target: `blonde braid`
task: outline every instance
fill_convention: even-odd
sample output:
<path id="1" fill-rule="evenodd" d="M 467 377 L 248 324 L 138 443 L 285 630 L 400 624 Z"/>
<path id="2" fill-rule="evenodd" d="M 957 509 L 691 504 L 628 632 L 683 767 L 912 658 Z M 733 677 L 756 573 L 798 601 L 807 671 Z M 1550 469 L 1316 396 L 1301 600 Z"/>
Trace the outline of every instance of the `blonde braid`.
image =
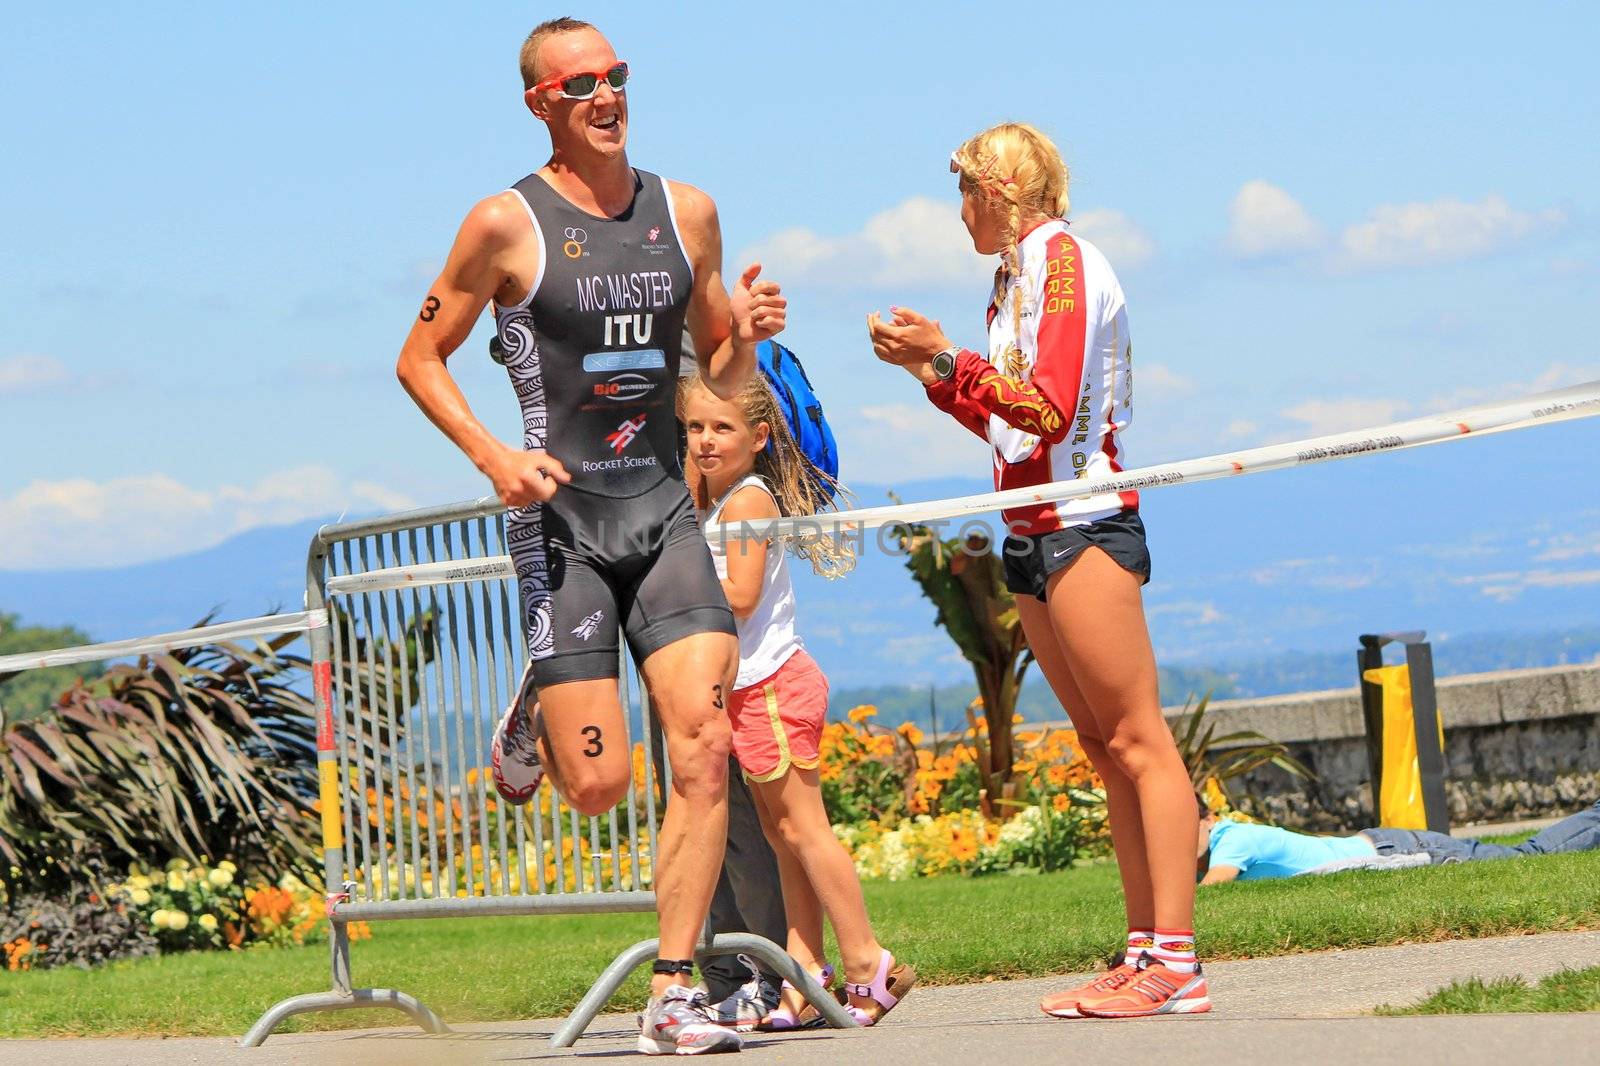
<path id="1" fill-rule="evenodd" d="M 1020 342 L 1025 295 L 1020 250 L 1020 236 L 1023 223 L 1037 217 L 1064 217 L 1069 209 L 1069 172 L 1054 143 L 1034 126 L 1018 123 L 1004 123 L 975 135 L 953 153 L 952 160 L 961 177 L 963 188 L 977 187 L 991 203 L 1004 203 L 1006 214 L 1002 263 L 1013 282 L 1012 309 L 1015 334 Z M 1004 372 L 1011 376 L 1021 376 L 1024 366 L 1019 347 L 1008 353 Z M 997 288 L 995 296 L 998 311 L 1003 291 Z"/>

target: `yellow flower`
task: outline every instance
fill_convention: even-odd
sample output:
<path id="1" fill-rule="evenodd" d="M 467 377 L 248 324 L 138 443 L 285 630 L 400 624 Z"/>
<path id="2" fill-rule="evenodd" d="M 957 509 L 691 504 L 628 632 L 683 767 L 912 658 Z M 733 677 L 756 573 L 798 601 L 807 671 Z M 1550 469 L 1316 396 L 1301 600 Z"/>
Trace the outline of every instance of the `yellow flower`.
<path id="1" fill-rule="evenodd" d="M 923 732 L 911 722 L 904 722 L 897 728 L 897 732 L 913 747 L 919 746 L 924 738 Z"/>
<path id="2" fill-rule="evenodd" d="M 237 872 L 237 868 L 235 864 L 228 860 L 224 860 L 217 864 L 217 868 L 232 874 Z"/>
<path id="3" fill-rule="evenodd" d="M 175 931 L 180 931 L 187 927 L 189 923 L 189 915 L 183 912 L 175 910 L 167 911 L 167 927 Z"/>
<path id="4" fill-rule="evenodd" d="M 218 926 L 218 919 L 210 913 L 201 915 L 198 919 L 199 926 L 207 932 L 215 932 Z"/>
<path id="5" fill-rule="evenodd" d="M 233 873 L 219 866 L 218 868 L 211 870 L 207 876 L 207 881 L 215 888 L 224 888 L 233 883 Z"/>
<path id="6" fill-rule="evenodd" d="M 173 870 L 168 874 L 167 881 L 167 886 L 170 892 L 180 892 L 184 890 L 186 886 L 186 882 L 183 873 L 177 870 Z"/>
<path id="7" fill-rule="evenodd" d="M 164 909 L 159 909 L 152 913 L 151 920 L 152 925 L 159 929 L 167 928 L 169 924 L 169 917 L 173 912 Z"/>
<path id="8" fill-rule="evenodd" d="M 847 716 L 852 723 L 860 724 L 877 715 L 877 708 L 872 705 L 861 705 L 849 711 Z"/>
<path id="9" fill-rule="evenodd" d="M 131 890 L 129 895 L 132 902 L 137 906 L 143 906 L 148 904 L 151 900 L 151 896 L 149 891 L 141 888 Z"/>

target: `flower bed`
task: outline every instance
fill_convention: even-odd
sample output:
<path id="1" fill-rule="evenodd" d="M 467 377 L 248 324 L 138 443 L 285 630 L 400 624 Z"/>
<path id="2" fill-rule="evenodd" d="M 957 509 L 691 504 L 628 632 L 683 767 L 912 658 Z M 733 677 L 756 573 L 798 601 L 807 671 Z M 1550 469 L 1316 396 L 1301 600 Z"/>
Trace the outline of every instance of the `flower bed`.
<path id="1" fill-rule="evenodd" d="M 282 875 L 275 883 L 259 878 L 248 884 L 239 878 L 236 864 L 225 860 L 210 866 L 174 859 L 158 872 L 134 866 L 125 881 L 107 887 L 108 901 L 125 906 L 148 921 L 162 952 L 197 949 L 231 949 L 300 945 L 325 939 L 327 923 L 324 902 L 319 892 L 292 873 Z M 350 923 L 351 939 L 362 939 L 371 935 L 366 923 Z"/>
<path id="2" fill-rule="evenodd" d="M 930 742 L 916 726 L 906 722 L 892 730 L 873 725 L 876 709 L 866 704 L 850 711 L 846 721 L 830 723 L 823 731 L 820 778 L 835 833 L 850 850 L 861 877 L 895 880 L 952 873 L 981 874 L 1007 871 L 1060 869 L 1109 852 L 1103 788 L 1071 730 L 1018 731 L 1018 756 L 1000 796 L 983 795 L 977 766 L 985 724 L 980 717 L 961 737 Z"/>

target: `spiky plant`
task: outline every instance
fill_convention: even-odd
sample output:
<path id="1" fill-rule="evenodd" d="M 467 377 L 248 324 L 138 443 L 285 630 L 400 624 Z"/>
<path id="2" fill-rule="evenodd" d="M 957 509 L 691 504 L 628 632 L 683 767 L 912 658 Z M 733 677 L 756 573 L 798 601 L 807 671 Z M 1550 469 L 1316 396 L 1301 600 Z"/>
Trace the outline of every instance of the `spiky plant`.
<path id="1" fill-rule="evenodd" d="M 937 606 L 936 622 L 952 638 L 972 668 L 981 699 L 985 730 L 978 731 L 975 707 L 967 710 L 979 756 L 977 764 L 985 804 L 1013 794 L 1012 777 L 1014 759 L 1013 720 L 1022 682 L 1032 660 L 1013 596 L 1005 586 L 1002 562 L 985 536 L 940 540 L 929 526 L 913 525 L 899 527 L 900 547 L 907 557 L 906 563 L 925 596 Z"/>
<path id="2" fill-rule="evenodd" d="M 192 861 L 227 856 L 247 868 L 316 876 L 320 844 L 311 806 L 317 796 L 316 710 L 311 697 L 306 659 L 284 651 L 296 638 L 291 635 L 249 645 L 225 643 L 143 657 L 62 694 L 46 714 L 24 721 L 8 721 L 0 709 L 0 857 L 20 871 L 10 879 L 39 889 L 92 880 L 99 865 L 182 857 Z M 385 647 L 369 658 L 358 646 L 339 688 L 348 694 L 384 690 L 385 681 L 370 686 L 368 676 L 395 658 Z M 424 668 L 430 643 L 425 631 L 406 634 L 413 672 Z M 380 737 L 362 737 L 367 764 L 379 766 L 389 753 Z M 351 702 L 336 710 L 349 722 L 365 709 Z"/>
<path id="3" fill-rule="evenodd" d="M 1208 783 L 1213 782 L 1230 808 L 1237 806 L 1228 783 L 1264 765 L 1273 765 L 1293 776 L 1309 781 L 1315 781 L 1315 774 L 1290 754 L 1287 746 L 1253 730 L 1243 730 L 1216 736 L 1217 722 L 1207 720 L 1211 696 L 1208 692 L 1191 709 L 1187 704 L 1177 724 L 1168 723 L 1197 794 L 1204 794 Z"/>

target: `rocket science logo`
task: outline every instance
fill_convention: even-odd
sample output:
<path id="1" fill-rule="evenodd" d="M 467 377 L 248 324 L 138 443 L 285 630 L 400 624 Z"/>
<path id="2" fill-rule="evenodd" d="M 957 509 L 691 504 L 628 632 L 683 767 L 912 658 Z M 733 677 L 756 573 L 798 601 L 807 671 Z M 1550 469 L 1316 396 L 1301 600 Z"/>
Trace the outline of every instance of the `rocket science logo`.
<path id="1" fill-rule="evenodd" d="M 605 441 L 612 446 L 613 453 L 619 456 L 636 437 L 645 424 L 646 414 L 641 414 L 635 418 L 626 420 L 619 425 L 616 431 L 606 436 Z"/>
<path id="2" fill-rule="evenodd" d="M 662 230 L 660 226 L 650 226 L 645 235 L 645 239 L 640 245 L 640 249 L 652 255 L 658 256 L 663 255 L 674 249 L 674 245 L 669 242 L 661 242 Z"/>

